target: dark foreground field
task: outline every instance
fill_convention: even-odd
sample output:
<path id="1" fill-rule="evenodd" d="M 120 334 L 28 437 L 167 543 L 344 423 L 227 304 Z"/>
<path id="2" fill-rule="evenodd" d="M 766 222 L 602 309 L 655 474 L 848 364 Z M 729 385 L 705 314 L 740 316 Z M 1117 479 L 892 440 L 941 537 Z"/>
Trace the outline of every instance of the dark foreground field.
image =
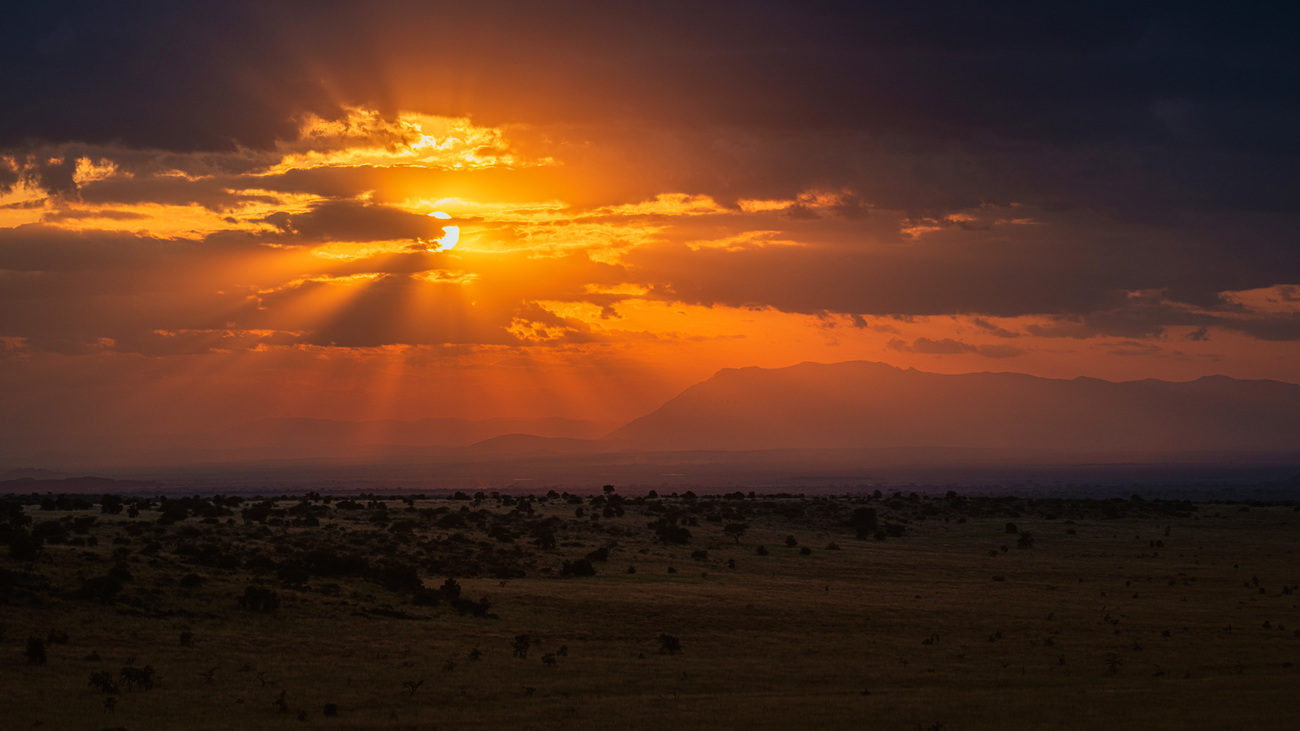
<path id="1" fill-rule="evenodd" d="M 118 500 L 9 500 L 0 523 L 6 547 L 0 560 L 0 726 L 7 728 L 657 728 L 1300 728 L 1300 585 L 1300 513 L 1288 505 L 1199 504 L 1137 500 L 1037 500 L 894 495 L 805 499 L 785 496 L 575 497 L 370 498 Z"/>

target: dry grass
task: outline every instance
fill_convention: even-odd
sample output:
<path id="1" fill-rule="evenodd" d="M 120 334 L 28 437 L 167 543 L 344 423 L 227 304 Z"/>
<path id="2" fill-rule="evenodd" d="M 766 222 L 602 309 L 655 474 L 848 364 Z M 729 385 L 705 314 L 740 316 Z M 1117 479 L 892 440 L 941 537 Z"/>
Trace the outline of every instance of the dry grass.
<path id="1" fill-rule="evenodd" d="M 325 728 L 864 728 L 1296 728 L 1300 721 L 1293 695 L 1300 682 L 1300 623 L 1297 556 L 1300 514 L 1287 507 L 1203 506 L 1188 516 L 1127 507 L 1118 519 L 1017 516 L 1017 528 L 1034 533 L 1034 547 L 1021 550 L 1004 528 L 1008 518 L 976 500 L 909 523 L 904 537 L 862 541 L 832 519 L 830 502 L 791 518 L 754 509 L 746 517 L 752 528 L 735 544 L 718 523 L 698 522 L 690 546 L 654 544 L 643 505 L 628 504 L 625 516 L 592 522 L 555 500 L 536 504 L 536 516 L 564 517 L 557 550 L 543 551 L 518 537 L 528 569 L 524 578 L 460 578 L 464 597 L 489 596 L 496 619 L 460 616 L 446 606 L 424 607 L 363 577 L 312 577 L 299 589 L 280 586 L 273 572 L 213 569 L 173 550 L 181 542 L 211 542 L 243 557 L 261 551 L 280 561 L 293 556 L 295 535 L 345 547 L 364 534 L 400 557 L 429 557 L 420 542 L 455 532 L 490 542 L 480 529 L 441 530 L 426 519 L 404 539 L 368 522 L 370 511 L 331 511 L 319 528 L 206 523 L 191 518 L 155 534 L 150 510 L 134 520 L 90 511 L 26 511 L 38 522 L 95 514 L 96 546 L 48 545 L 34 564 L 0 559 L 10 578 L 0 597 L 0 684 L 5 690 L 4 728 L 276 728 L 306 725 Z M 111 713 L 87 680 L 93 671 L 119 672 L 128 662 L 155 667 L 163 682 L 152 690 L 121 690 Z M 110 569 L 115 548 L 124 548 L 131 580 L 111 604 L 72 597 L 83 580 Z M 559 579 L 542 573 L 602 545 L 614 545 L 595 578 Z M 250 582 L 265 582 L 283 601 L 272 614 L 241 610 L 236 602 Z M 24 662 L 26 641 L 65 631 L 68 642 L 49 645 L 45 665 Z M 681 640 L 681 654 L 660 654 L 658 637 L 666 633 Z M 131 522 L 150 526 L 127 546 L 114 545 Z M 512 657 L 511 642 L 521 633 L 533 640 L 526 658 Z M 198 588 L 181 589 L 178 579 L 194 571 L 208 579 Z M 465 503 L 422 499 L 415 508 L 460 507 Z M 501 516 L 511 509 L 489 500 L 482 506 Z M 423 573 L 427 586 L 439 586 L 445 576 Z M 551 666 L 541 658 L 564 647 Z M 161 550 L 140 552 L 154 537 Z M 880 503 L 883 518 L 900 513 Z"/>

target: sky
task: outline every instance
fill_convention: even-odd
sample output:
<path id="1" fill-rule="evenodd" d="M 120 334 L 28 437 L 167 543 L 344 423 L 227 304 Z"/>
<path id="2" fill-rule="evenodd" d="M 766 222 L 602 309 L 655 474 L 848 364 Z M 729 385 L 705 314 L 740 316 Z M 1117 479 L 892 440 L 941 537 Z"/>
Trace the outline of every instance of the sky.
<path id="1" fill-rule="evenodd" d="M 1014 371 L 1049 377 L 1188 380 L 1211 374 L 1300 382 L 1300 20 L 1294 7 L 1192 3 L 506 2 L 232 2 L 31 3 L 9 11 L 0 32 L 0 375 L 5 439 L 56 445 L 109 436 L 200 432 L 267 417 L 358 419 L 561 417 L 625 422 L 723 368 L 869 359 L 934 372 Z"/>

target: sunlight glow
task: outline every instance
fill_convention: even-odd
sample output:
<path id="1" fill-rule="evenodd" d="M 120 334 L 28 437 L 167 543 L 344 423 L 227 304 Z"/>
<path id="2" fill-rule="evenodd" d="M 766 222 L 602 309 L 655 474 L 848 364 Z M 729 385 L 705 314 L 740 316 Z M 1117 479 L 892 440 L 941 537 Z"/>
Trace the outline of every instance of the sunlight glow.
<path id="1" fill-rule="evenodd" d="M 459 240 L 460 234 L 460 230 L 458 226 L 447 226 L 443 227 L 444 235 L 435 241 L 437 245 L 432 251 L 441 251 L 453 248 Z M 452 217 L 445 212 L 439 211 L 435 211 L 428 214 L 431 217 L 442 220 L 448 220 Z"/>

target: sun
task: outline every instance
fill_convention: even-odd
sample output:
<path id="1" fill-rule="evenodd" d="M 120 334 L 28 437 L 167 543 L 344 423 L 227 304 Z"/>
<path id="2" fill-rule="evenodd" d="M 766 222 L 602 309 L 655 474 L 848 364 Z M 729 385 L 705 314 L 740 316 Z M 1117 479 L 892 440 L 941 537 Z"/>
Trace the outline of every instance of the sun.
<path id="1" fill-rule="evenodd" d="M 437 246 L 433 251 L 443 251 L 453 248 L 459 241 L 459 226 L 443 226 L 444 235 L 435 241 Z M 442 220 L 448 220 L 452 217 L 445 212 L 439 211 L 435 211 L 428 214 L 430 216 Z"/>

